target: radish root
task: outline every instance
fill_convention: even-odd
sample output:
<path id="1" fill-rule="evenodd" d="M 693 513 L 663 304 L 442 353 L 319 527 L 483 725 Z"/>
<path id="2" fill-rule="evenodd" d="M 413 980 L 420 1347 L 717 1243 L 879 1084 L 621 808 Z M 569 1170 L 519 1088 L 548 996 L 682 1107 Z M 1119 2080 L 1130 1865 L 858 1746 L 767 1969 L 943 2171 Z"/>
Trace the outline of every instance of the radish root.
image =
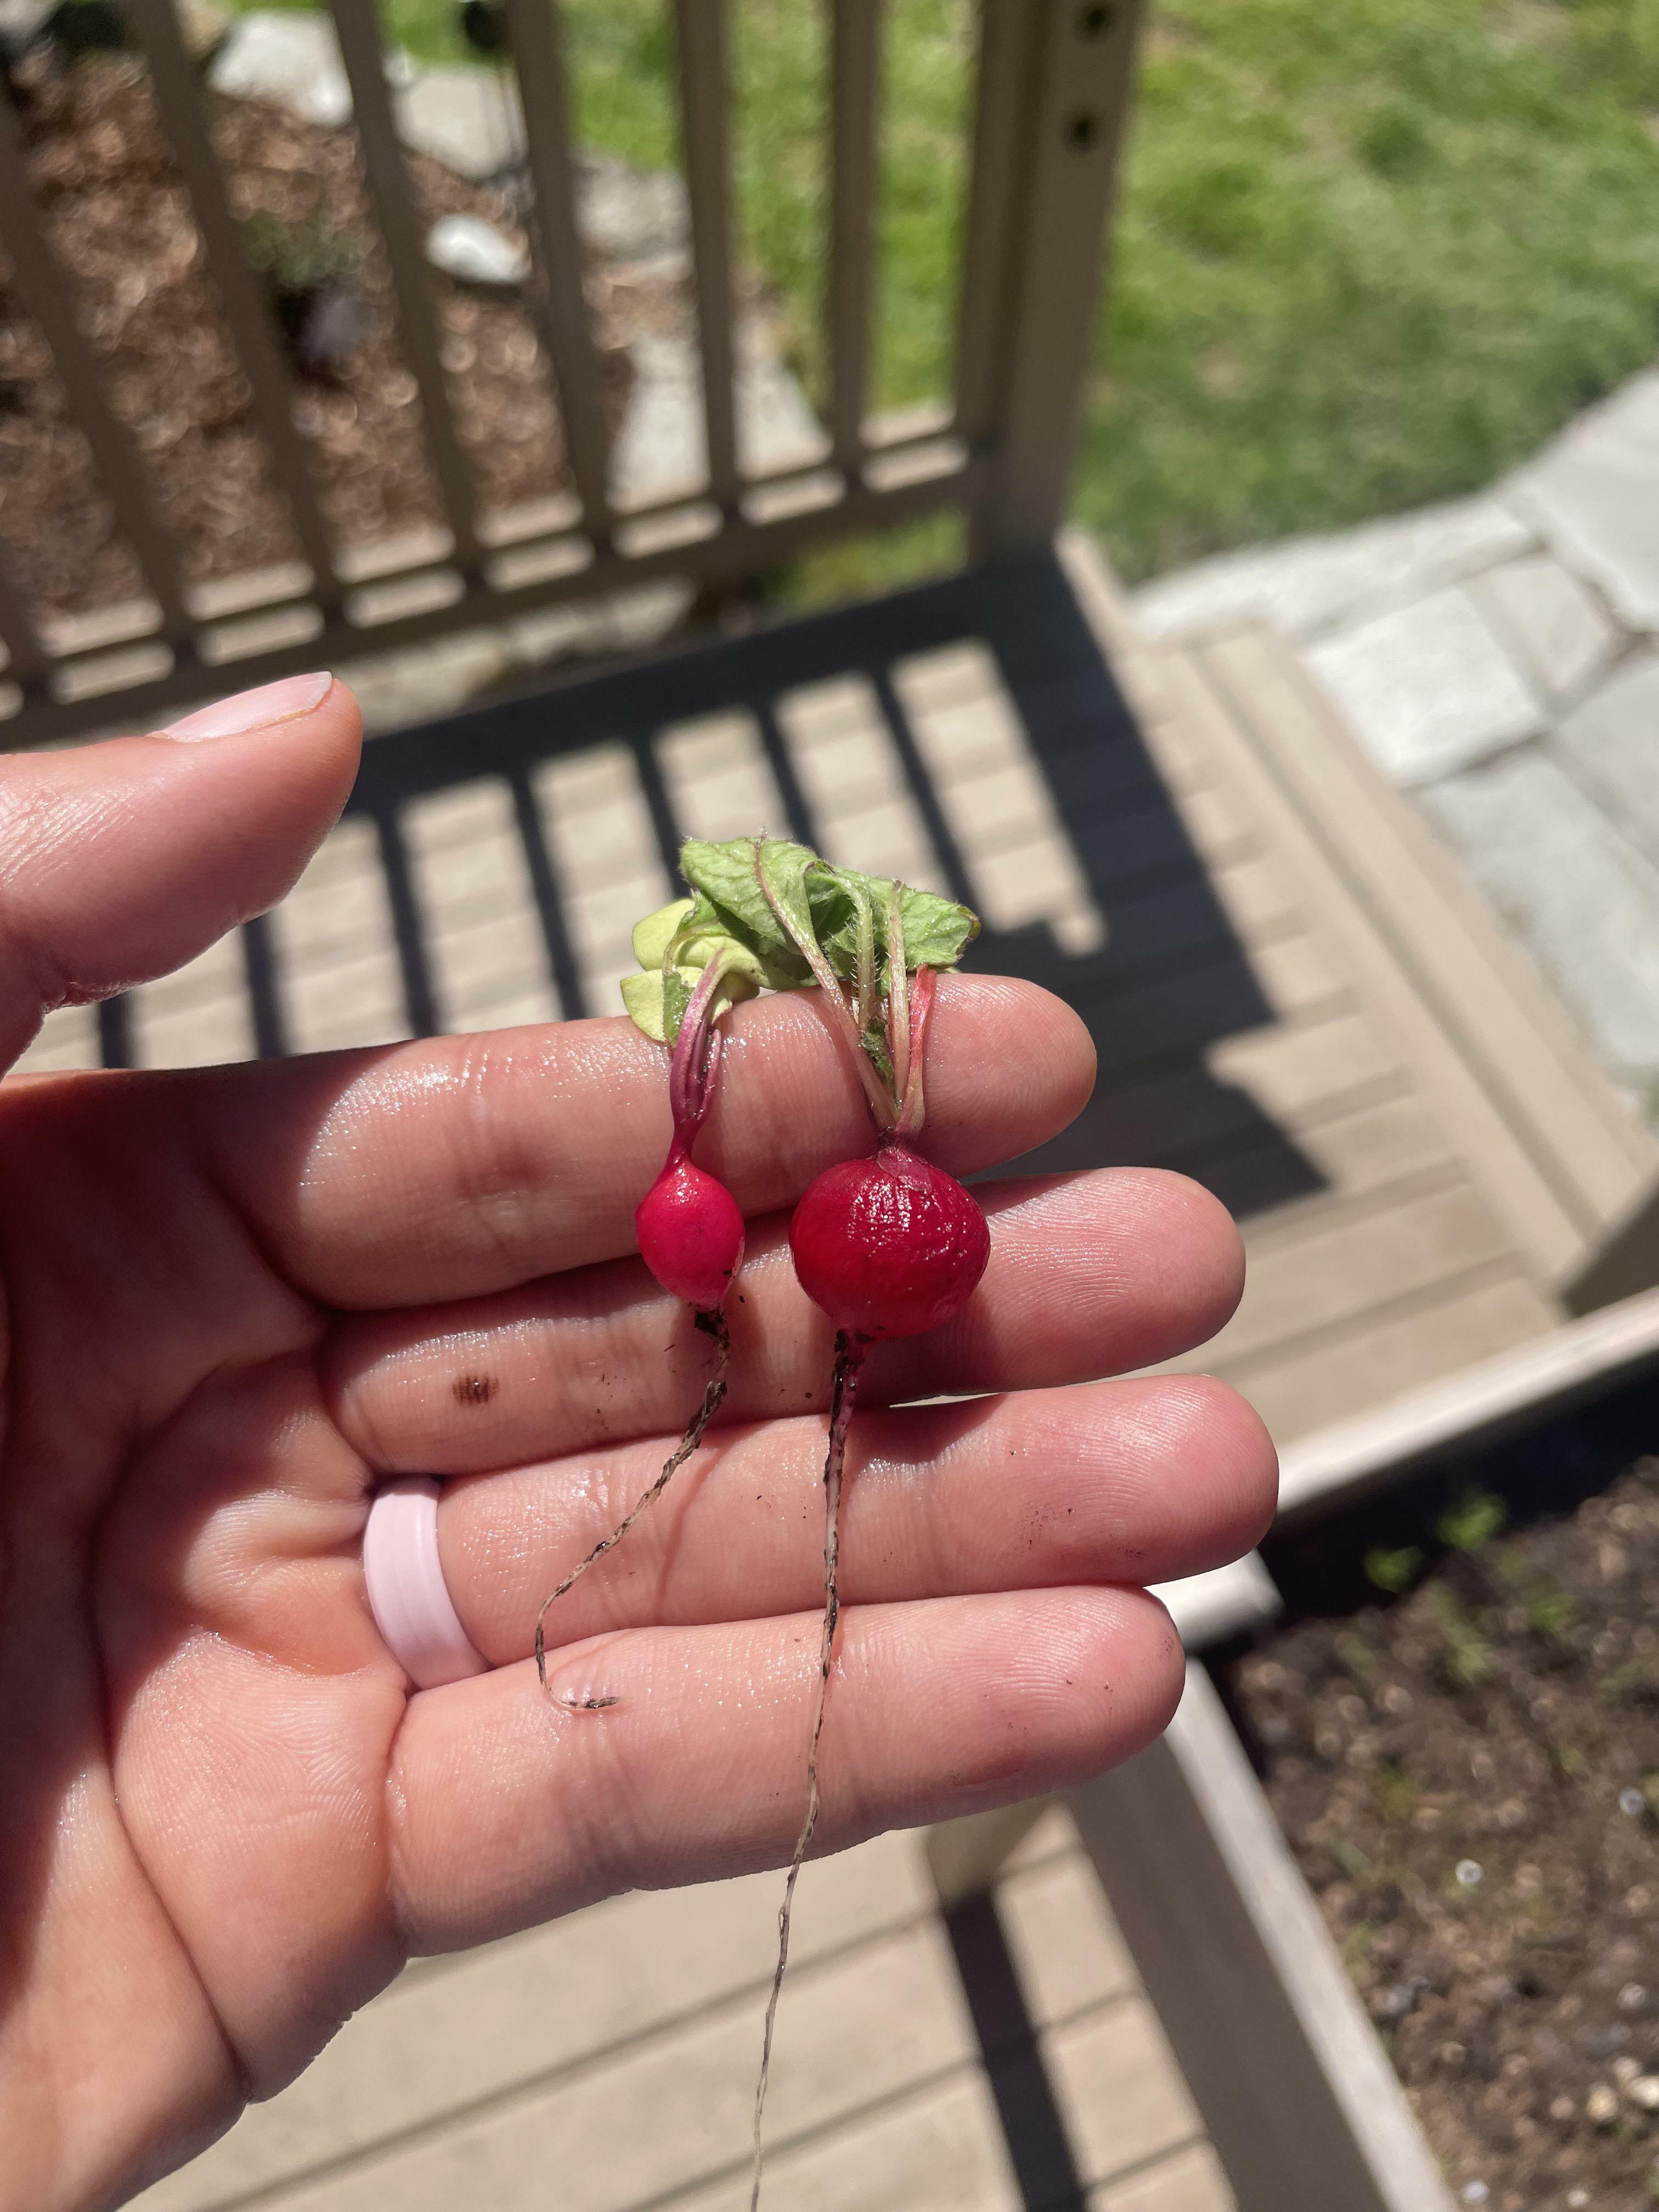
<path id="1" fill-rule="evenodd" d="M 807 1804 L 804 1822 L 793 1850 L 780 1912 L 778 1954 L 765 2017 L 762 2054 L 755 2102 L 750 2212 L 759 2212 L 763 2167 L 763 2122 L 777 2008 L 787 1966 L 793 1898 L 799 1875 L 814 1834 L 819 1814 L 818 1755 L 831 1671 L 833 1644 L 839 1617 L 838 1569 L 840 1542 L 839 1516 L 847 1438 L 866 1346 L 843 1331 L 836 1338 L 829 1437 L 824 1473 L 825 1506 L 824 1603 L 815 1712 L 807 1758 Z"/>
<path id="2" fill-rule="evenodd" d="M 535 1659 L 542 1689 L 556 1705 L 567 1703 L 553 1692 L 548 1678 L 545 1646 L 545 1623 L 550 1610 L 595 1562 L 617 1546 L 667 1486 L 672 1476 L 699 1446 L 705 1431 L 726 1395 L 731 1340 L 724 1316 L 718 1309 L 700 1310 L 694 1317 L 696 1328 L 712 1338 L 716 1348 L 715 1367 L 697 1409 L 659 1475 L 618 1526 L 592 1548 L 543 1602 L 537 1618 L 534 1641 Z M 620 1702 L 615 1697 L 583 1703 L 580 1710 L 600 1710 Z"/>

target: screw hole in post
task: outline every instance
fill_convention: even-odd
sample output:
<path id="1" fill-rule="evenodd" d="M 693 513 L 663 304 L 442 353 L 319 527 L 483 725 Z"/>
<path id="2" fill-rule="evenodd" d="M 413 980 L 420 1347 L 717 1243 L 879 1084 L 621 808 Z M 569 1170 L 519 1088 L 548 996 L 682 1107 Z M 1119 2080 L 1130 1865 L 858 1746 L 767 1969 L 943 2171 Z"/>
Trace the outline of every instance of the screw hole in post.
<path id="1" fill-rule="evenodd" d="M 1088 151 L 1097 143 L 1100 134 L 1100 118 L 1095 113 L 1085 111 L 1075 114 L 1066 127 L 1066 141 L 1073 150 Z"/>
<path id="2" fill-rule="evenodd" d="M 1091 40 L 1103 36 L 1112 27 L 1115 10 L 1112 6 L 1105 4 L 1092 4 L 1082 8 L 1078 15 L 1076 26 L 1078 33 L 1081 38 Z"/>

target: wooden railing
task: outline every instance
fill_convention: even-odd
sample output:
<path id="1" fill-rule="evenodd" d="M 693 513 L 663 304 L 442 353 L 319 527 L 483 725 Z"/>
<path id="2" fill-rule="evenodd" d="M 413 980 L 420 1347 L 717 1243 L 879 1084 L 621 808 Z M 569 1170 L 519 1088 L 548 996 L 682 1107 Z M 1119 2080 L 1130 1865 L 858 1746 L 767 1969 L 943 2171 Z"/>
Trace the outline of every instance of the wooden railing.
<path id="1" fill-rule="evenodd" d="M 506 0 L 543 294 L 540 328 L 562 418 L 573 489 L 554 520 L 481 514 L 447 389 L 432 292 L 394 119 L 374 0 L 331 0 L 405 362 L 414 379 L 444 526 L 406 544 L 346 549 L 333 544 L 319 501 L 310 446 L 295 423 L 293 381 L 263 284 L 248 265 L 208 127 L 203 88 L 168 0 L 126 0 L 131 30 L 201 237 L 204 264 L 233 338 L 301 557 L 246 576 L 191 586 L 157 507 L 137 445 L 106 398 L 106 368 L 81 331 L 71 278 L 54 253 L 32 195 L 18 116 L 0 95 L 0 241 L 24 306 L 46 341 L 114 522 L 142 573 L 143 597 L 74 617 L 34 620 L 0 521 L 0 741 L 15 744 L 150 712 L 169 702 L 671 574 L 714 584 L 752 577 L 832 534 L 873 530 L 946 505 L 966 509 L 975 560 L 1046 545 L 1061 516 L 1124 117 L 1139 0 L 981 0 L 969 201 L 961 230 L 953 393 L 925 425 L 872 418 L 870 365 L 884 17 L 882 0 L 830 0 L 830 171 L 824 305 L 828 449 L 822 461 L 759 479 L 743 474 L 734 417 L 733 263 L 726 0 L 673 0 L 682 155 L 689 208 L 707 446 L 707 481 L 689 495 L 621 512 L 613 501 L 599 362 L 583 287 L 561 17 L 550 0 Z"/>

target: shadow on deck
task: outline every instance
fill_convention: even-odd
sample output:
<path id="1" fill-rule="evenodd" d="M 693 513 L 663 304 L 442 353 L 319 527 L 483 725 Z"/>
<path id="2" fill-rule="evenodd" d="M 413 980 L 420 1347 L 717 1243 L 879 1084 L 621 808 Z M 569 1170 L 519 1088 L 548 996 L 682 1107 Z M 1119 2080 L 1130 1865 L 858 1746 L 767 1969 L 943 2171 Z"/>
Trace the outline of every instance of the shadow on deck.
<path id="1" fill-rule="evenodd" d="M 445 976 L 447 940 L 466 920 L 443 895 L 441 853 L 422 827 L 486 778 L 505 795 L 557 1009 L 565 1016 L 616 1012 L 620 934 L 673 872 L 682 837 L 782 830 L 849 864 L 900 873 L 974 905 L 986 922 L 968 964 L 1036 981 L 1069 1001 L 1089 1024 L 1102 1064 L 1097 1096 L 1076 1125 L 1019 1166 L 1045 1170 L 1133 1161 L 1185 1168 L 1243 1213 L 1320 1188 L 1320 1172 L 1249 1095 L 1206 1066 L 1206 1048 L 1275 1018 L 1211 874 L 1245 854 L 1249 839 L 1229 836 L 1202 854 L 1057 560 L 949 580 L 760 634 L 703 646 L 375 740 L 368 745 L 347 818 L 372 825 L 393 933 L 405 1034 L 483 1024 L 459 1018 Z M 242 933 L 254 1041 L 264 1055 L 304 1047 L 289 1012 L 291 962 L 276 927 L 261 919 Z M 117 1065 L 143 1058 L 124 1001 L 103 1012 L 102 1056 Z M 633 905 L 599 918 L 605 885 L 587 866 L 596 855 Z M 582 787 L 585 764 L 607 769 L 598 794 Z M 488 930 L 489 884 L 474 903 Z M 637 834 L 650 856 L 618 843 Z"/>

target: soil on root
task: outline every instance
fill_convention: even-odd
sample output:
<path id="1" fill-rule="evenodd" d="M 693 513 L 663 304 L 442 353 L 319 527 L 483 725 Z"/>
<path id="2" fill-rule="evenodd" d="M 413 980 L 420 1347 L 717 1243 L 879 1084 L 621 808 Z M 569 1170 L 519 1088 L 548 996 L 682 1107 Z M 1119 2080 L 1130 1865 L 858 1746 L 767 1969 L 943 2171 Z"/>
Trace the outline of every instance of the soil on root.
<path id="1" fill-rule="evenodd" d="M 1644 1460 L 1569 1516 L 1449 1553 L 1398 1601 L 1293 1627 L 1230 1669 L 1225 1686 L 1257 1748 L 1269 1797 L 1456 2197 L 1498 2212 L 1627 2212 L 1659 2202 L 1659 1460 Z M 1391 1554 L 1376 1570 L 1391 1582 L 1411 1575 L 1410 1555 Z"/>
<path id="2" fill-rule="evenodd" d="M 250 392 L 205 273 L 200 240 L 141 64 L 120 56 L 87 58 L 65 69 L 32 64 L 19 89 L 32 179 L 51 245 L 73 280 L 81 323 L 105 369 L 106 397 L 131 433 L 187 580 L 211 580 L 295 556 L 298 546 L 254 419 Z M 425 456 L 418 392 L 401 354 L 389 271 L 373 216 L 354 130 L 317 128 L 276 106 L 207 92 L 207 113 L 234 212 L 240 222 L 263 215 L 301 243 L 337 247 L 365 310 L 362 338 L 324 374 L 295 375 L 295 419 L 314 458 L 313 478 L 332 538 L 343 547 L 372 544 L 441 520 Z M 77 611 L 134 597 L 141 583 L 129 550 L 115 537 L 83 444 L 67 416 L 46 345 L 0 256 L 0 545 L 38 614 Z M 431 289 L 452 404 L 484 513 L 558 494 L 570 483 L 562 426 L 528 300 L 472 291 L 434 272 Z M 423 156 L 409 157 L 408 181 L 421 227 L 449 214 L 477 215 L 522 245 L 525 227 L 507 191 L 470 183 Z M 629 386 L 617 284 L 597 266 L 587 276 L 598 350 L 614 427 Z"/>

